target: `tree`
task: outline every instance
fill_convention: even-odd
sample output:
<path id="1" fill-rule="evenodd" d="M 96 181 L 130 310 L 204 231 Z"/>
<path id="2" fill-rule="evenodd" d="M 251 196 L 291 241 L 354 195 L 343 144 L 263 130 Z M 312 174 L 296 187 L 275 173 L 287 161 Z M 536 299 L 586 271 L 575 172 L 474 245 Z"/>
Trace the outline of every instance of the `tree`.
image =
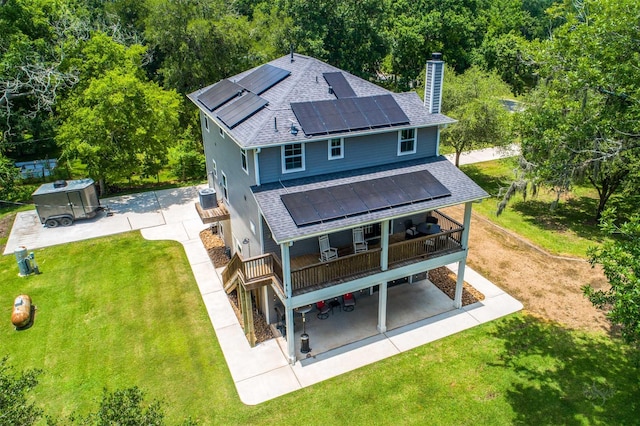
<path id="1" fill-rule="evenodd" d="M 582 288 L 584 293 L 597 308 L 606 310 L 608 319 L 613 323 L 620 326 L 623 338 L 629 343 L 640 344 L 640 214 L 635 214 L 620 226 L 616 226 L 614 222 L 615 211 L 608 211 L 603 217 L 601 226 L 603 230 L 610 233 L 614 239 L 605 243 L 599 247 L 589 249 L 590 262 L 594 267 L 597 263 L 602 266 L 610 286 L 609 290 L 596 290 L 587 284 Z"/>
<path id="2" fill-rule="evenodd" d="M 104 35 L 96 34 L 83 50 L 82 82 L 62 105 L 61 112 L 64 118 L 58 132 L 57 140 L 63 149 L 63 157 L 80 159 L 86 165 L 88 174 L 101 184 L 101 191 L 106 191 L 105 182 L 109 180 L 128 179 L 134 174 L 154 176 L 166 162 L 168 149 L 175 143 L 180 133 L 178 117 L 182 102 L 176 92 L 164 90 L 155 83 L 146 81 L 139 65 L 145 49 L 136 45 L 125 48 Z"/>
<path id="3" fill-rule="evenodd" d="M 13 162 L 0 153 L 0 200 L 13 199 L 16 182 L 20 176 L 18 168 L 14 166 Z"/>
<path id="4" fill-rule="evenodd" d="M 497 75 L 483 71 L 476 67 L 472 67 L 462 74 L 458 75 L 450 73 L 445 75 L 442 106 L 443 113 L 459 121 L 442 130 L 442 143 L 455 148 L 455 165 L 459 165 L 460 154 L 464 151 L 490 146 L 502 146 L 508 144 L 508 113 L 502 104 L 500 97 L 509 95 L 509 88 Z"/>
<path id="5" fill-rule="evenodd" d="M 640 70 L 637 66 L 638 43 L 640 27 L 628 24 L 629 20 L 640 15 L 640 4 L 632 0 L 616 1 L 612 0 L 594 1 L 575 2 L 572 14 L 566 14 L 567 23 L 555 30 L 551 39 L 542 45 L 537 60 L 541 82 L 539 87 L 526 103 L 526 110 L 519 116 L 518 125 L 522 146 L 522 181 L 513 183 L 511 187 L 525 189 L 527 182 L 552 188 L 557 194 L 556 201 L 576 183 L 588 183 L 598 191 L 599 201 L 594 217 L 598 219 L 612 196 L 623 191 L 632 176 L 637 175 L 640 167 L 640 125 L 637 119 L 640 109 Z M 502 209 L 514 191 L 510 190 L 501 204 Z"/>
<path id="6" fill-rule="evenodd" d="M 18 426 L 25 426 L 35 424 L 40 418 L 44 412 L 33 403 L 27 402 L 27 393 L 33 389 L 38 383 L 37 377 L 42 372 L 39 370 L 26 370 L 16 374 L 13 367 L 7 364 L 8 359 L 6 356 L 0 359 L 0 424 Z"/>

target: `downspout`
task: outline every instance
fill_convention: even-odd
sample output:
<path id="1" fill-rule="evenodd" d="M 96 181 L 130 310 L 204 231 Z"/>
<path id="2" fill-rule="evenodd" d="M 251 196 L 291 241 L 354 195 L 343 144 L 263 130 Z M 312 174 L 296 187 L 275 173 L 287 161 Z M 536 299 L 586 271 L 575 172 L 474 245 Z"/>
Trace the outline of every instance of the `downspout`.
<path id="1" fill-rule="evenodd" d="M 260 176 L 259 159 L 259 153 L 261 152 L 261 148 L 257 148 L 255 149 L 254 150 L 254 169 L 256 186 L 260 186 L 261 184 Z"/>

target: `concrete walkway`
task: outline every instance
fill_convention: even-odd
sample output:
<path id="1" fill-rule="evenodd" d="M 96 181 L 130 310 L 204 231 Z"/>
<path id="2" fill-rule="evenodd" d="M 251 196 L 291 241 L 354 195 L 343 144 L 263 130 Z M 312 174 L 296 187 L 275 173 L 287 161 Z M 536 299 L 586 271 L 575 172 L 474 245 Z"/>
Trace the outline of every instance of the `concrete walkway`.
<path id="1" fill-rule="evenodd" d="M 35 215 L 35 211 L 19 213 L 16 217 L 4 254 L 11 254 L 19 245 L 32 249 L 139 229 L 144 237 L 150 240 L 177 240 L 183 245 L 205 305 L 240 398 L 245 404 L 254 405 L 303 388 L 475 326 L 521 310 L 523 305 L 467 266 L 464 279 L 486 296 L 484 300 L 460 309 L 453 309 L 429 318 L 317 355 L 311 360 L 298 361 L 293 366 L 287 362 L 285 341 L 281 338 L 273 339 L 251 348 L 248 343 L 224 292 L 218 271 L 214 268 L 199 237 L 199 232 L 207 227 L 201 223 L 193 204 L 198 200 L 198 187 L 156 191 L 101 200 L 102 204 L 108 204 L 115 213 L 110 217 L 101 216 L 87 221 L 79 221 L 69 228 L 44 229 Z M 487 161 L 513 154 L 489 149 L 463 156 L 467 162 Z M 457 265 L 449 265 L 453 270 L 457 272 Z"/>

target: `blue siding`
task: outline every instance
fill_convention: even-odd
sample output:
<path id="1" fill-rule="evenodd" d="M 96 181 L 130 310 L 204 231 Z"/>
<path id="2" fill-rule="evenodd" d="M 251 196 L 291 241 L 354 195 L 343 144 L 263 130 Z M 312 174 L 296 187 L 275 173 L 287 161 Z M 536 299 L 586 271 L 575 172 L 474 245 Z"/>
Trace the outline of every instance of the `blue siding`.
<path id="1" fill-rule="evenodd" d="M 202 131 L 207 171 L 208 175 L 212 168 L 212 159 L 216 160 L 217 170 L 217 178 L 215 178 L 214 186 L 219 200 L 223 198 L 223 192 L 221 187 L 222 173 L 226 174 L 228 185 L 229 201 L 226 205 L 231 215 L 231 225 L 233 237 L 240 241 L 250 238 L 251 256 L 258 255 L 260 246 L 259 235 L 261 219 L 258 213 L 258 208 L 249 186 L 255 185 L 253 150 L 247 150 L 248 175 L 241 167 L 241 150 L 227 133 L 224 138 L 220 136 L 219 127 L 213 120 L 209 119 L 209 132 L 204 128 L 204 117 L 202 117 Z M 255 226 L 256 236 L 251 231 L 249 220 L 253 222 Z M 231 247 L 235 247 L 235 241 L 228 240 L 224 242 Z"/>
<path id="2" fill-rule="evenodd" d="M 385 164 L 391 164 L 409 159 L 430 157 L 437 155 L 437 127 L 417 129 L 417 153 L 401 156 L 397 156 L 398 142 L 398 131 L 348 138 L 344 138 L 344 159 L 328 160 L 328 139 L 305 144 L 305 170 L 300 172 L 282 173 L 281 156 L 281 147 L 275 147 L 263 148 L 259 155 L 261 182 L 266 183 L 312 176 Z"/>

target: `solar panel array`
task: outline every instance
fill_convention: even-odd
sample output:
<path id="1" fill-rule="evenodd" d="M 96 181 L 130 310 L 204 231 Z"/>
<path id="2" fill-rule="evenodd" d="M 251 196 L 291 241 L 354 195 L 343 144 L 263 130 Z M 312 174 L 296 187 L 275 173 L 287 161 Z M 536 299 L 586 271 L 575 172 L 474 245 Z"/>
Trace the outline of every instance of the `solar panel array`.
<path id="1" fill-rule="evenodd" d="M 399 175 L 352 183 L 339 185 L 331 187 L 281 195 L 281 199 L 297 226 L 309 225 L 399 206 L 450 196 L 450 191 L 435 178 L 430 172 L 424 170 Z"/>
<path id="2" fill-rule="evenodd" d="M 197 100 L 205 106 L 210 111 L 212 111 L 239 95 L 243 90 L 243 88 L 227 79 L 224 79 L 217 83 L 201 94 L 197 95 Z"/>
<path id="3" fill-rule="evenodd" d="M 237 100 L 225 106 L 217 112 L 217 116 L 221 120 L 231 129 L 261 109 L 268 104 L 268 101 L 261 97 L 252 93 L 245 93 Z"/>
<path id="4" fill-rule="evenodd" d="M 291 103 L 291 107 L 305 134 L 310 135 L 324 134 L 398 125 L 409 123 L 409 119 L 391 95 L 379 95 L 367 97 L 345 98 L 331 100 Z"/>
<path id="5" fill-rule="evenodd" d="M 290 75 L 290 71 L 285 70 L 268 64 L 265 64 L 237 82 L 240 86 L 253 93 L 259 95 L 261 94 Z"/>
<path id="6" fill-rule="evenodd" d="M 332 89 L 336 97 L 340 99 L 345 98 L 349 98 L 356 97 L 356 95 L 352 88 L 349 84 L 344 76 L 342 72 L 332 72 L 330 73 L 323 73 L 323 76 L 328 84 Z"/>

